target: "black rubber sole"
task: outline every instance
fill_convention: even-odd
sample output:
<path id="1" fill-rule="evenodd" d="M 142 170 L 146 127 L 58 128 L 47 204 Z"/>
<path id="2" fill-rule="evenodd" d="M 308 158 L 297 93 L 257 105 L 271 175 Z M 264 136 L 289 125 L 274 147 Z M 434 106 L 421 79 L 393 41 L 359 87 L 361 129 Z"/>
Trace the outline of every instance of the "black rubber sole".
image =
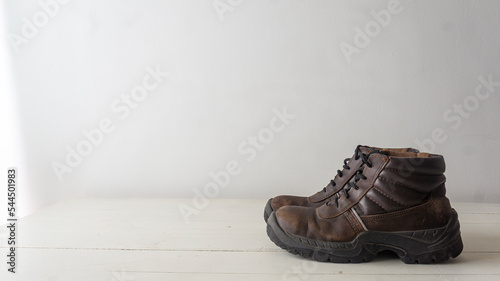
<path id="1" fill-rule="evenodd" d="M 270 215 L 267 221 L 267 233 L 271 240 L 278 246 L 293 254 L 295 254 L 318 261 L 340 263 L 352 263 L 367 262 L 373 260 L 379 252 L 386 251 L 391 251 L 397 254 L 400 259 L 405 263 L 410 264 L 417 263 L 424 264 L 444 262 L 451 257 L 455 258 L 462 252 L 463 246 L 457 214 L 454 209 L 452 215 L 447 225 L 440 228 L 416 231 L 398 232 L 387 232 L 367 231 L 360 234 L 351 242 L 328 242 L 315 240 L 297 236 L 284 232 L 277 222 L 274 212 Z"/>
<path id="2" fill-rule="evenodd" d="M 273 211 L 271 204 L 272 198 L 268 200 L 265 206 L 264 213 L 264 218 L 265 222 L 267 222 L 269 217 Z"/>

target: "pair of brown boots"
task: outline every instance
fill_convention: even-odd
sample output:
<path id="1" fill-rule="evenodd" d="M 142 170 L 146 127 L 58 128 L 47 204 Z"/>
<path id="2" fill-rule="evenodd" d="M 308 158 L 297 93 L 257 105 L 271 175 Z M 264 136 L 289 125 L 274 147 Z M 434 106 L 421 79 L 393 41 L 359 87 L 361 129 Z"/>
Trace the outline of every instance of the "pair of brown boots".
<path id="1" fill-rule="evenodd" d="M 309 197 L 288 196 L 284 195 L 272 198 L 267 202 L 264 213 L 264 217 L 267 223 L 267 234 L 276 245 L 292 253 L 320 261 L 341 262 L 359 262 L 370 261 L 381 251 L 393 251 L 404 263 L 424 263 L 441 262 L 458 256 L 463 248 L 458 217 L 445 194 L 445 164 L 443 156 L 429 153 L 422 153 L 413 148 L 390 149 L 357 145 L 353 157 L 344 160 L 343 170 L 338 170 L 334 179 L 322 190 Z"/>

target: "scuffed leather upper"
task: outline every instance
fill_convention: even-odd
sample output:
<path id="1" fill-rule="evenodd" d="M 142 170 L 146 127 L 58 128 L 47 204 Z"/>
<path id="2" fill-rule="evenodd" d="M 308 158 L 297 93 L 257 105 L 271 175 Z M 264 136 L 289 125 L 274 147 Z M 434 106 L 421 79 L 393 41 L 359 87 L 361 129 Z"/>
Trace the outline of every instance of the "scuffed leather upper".
<path id="1" fill-rule="evenodd" d="M 423 203 L 429 194 L 447 180 L 444 175 L 445 165 L 443 157 L 439 155 L 429 155 L 429 158 L 411 158 L 391 157 L 383 169 L 375 180 L 373 185 L 356 206 L 356 210 L 360 216 L 367 215 L 371 215 L 397 211 L 411 207 Z M 410 163 L 410 159 L 417 159 L 421 160 L 420 162 Z"/>
<path id="2" fill-rule="evenodd" d="M 308 197 L 304 197 L 287 195 L 282 195 L 275 197 L 271 200 L 271 206 L 273 210 L 277 210 L 281 207 L 290 205 L 295 206 L 314 207 L 318 207 L 322 205 L 334 195 L 341 190 L 344 185 L 352 178 L 356 171 L 362 164 L 361 158 L 357 154 L 361 153 L 368 154 L 374 150 L 389 151 L 393 153 L 420 152 L 416 149 L 412 148 L 379 148 L 359 145 L 357 148 L 354 155 L 350 159 L 347 164 L 350 169 L 343 168 L 341 177 L 337 175 L 334 177 L 335 187 L 330 183 L 322 190 Z"/>
<path id="3" fill-rule="evenodd" d="M 356 175 L 350 179 L 350 183 L 355 183 L 358 189 L 352 188 L 347 192 L 347 196 L 342 192 L 337 193 L 332 199 L 337 198 L 338 206 L 333 200 L 316 208 L 307 208 L 295 206 L 285 206 L 276 211 L 276 217 L 279 224 L 287 233 L 316 240 L 344 242 L 353 240 L 364 229 L 356 214 L 360 217 L 362 222 L 369 230 L 388 231 L 402 231 L 428 229 L 444 225 L 451 212 L 451 207 L 445 195 L 445 165 L 443 157 L 439 155 L 423 153 L 406 153 L 385 151 L 381 153 L 372 153 L 368 159 L 371 166 L 364 164 L 362 173 L 366 178 L 359 178 L 356 182 Z"/>

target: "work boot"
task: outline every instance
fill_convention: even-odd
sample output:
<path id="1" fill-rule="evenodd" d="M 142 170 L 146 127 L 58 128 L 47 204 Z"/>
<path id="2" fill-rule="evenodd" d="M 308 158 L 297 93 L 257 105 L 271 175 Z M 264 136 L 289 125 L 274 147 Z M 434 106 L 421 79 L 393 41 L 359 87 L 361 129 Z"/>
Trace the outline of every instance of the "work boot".
<path id="1" fill-rule="evenodd" d="M 362 262 L 372 260 L 379 252 L 387 250 L 396 253 L 404 263 L 422 263 L 441 262 L 458 256 L 463 249 L 457 212 L 451 207 L 446 195 L 445 182 L 445 162 L 441 155 L 422 153 L 402 153 L 387 151 L 373 150 L 369 153 L 360 155 L 361 164 L 350 181 L 329 201 L 317 208 L 294 206 L 285 206 L 272 213 L 268 220 L 267 231 L 268 235 L 273 242 L 289 252 L 320 261 L 341 262 Z"/>
<path id="2" fill-rule="evenodd" d="M 269 199 L 264 210 L 264 218 L 266 222 L 270 214 L 274 211 L 283 206 L 292 205 L 310 207 L 318 207 L 322 205 L 334 195 L 341 190 L 344 185 L 353 177 L 357 170 L 362 164 L 361 155 L 366 155 L 374 150 L 401 152 L 420 152 L 416 149 L 412 148 L 380 148 L 358 145 L 353 156 L 344 160 L 343 170 L 337 170 L 337 174 L 333 180 L 330 180 L 330 183 L 320 191 L 308 197 L 303 197 L 286 195 L 282 195 Z"/>

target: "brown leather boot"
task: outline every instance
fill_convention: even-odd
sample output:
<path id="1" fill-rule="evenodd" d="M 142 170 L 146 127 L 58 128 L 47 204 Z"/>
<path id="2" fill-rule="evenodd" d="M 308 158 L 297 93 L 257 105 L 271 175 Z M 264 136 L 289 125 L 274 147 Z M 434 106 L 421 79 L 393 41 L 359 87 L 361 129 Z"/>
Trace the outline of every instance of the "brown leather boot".
<path id="1" fill-rule="evenodd" d="M 267 232 L 272 241 L 289 252 L 320 261 L 341 262 L 362 262 L 371 260 L 380 252 L 386 250 L 395 252 L 404 263 L 422 263 L 441 262 L 458 256 L 463 249 L 457 213 L 451 208 L 449 200 L 445 195 L 445 163 L 442 156 L 428 153 L 402 153 L 372 150 L 368 155 L 360 155 L 362 164 L 353 177 L 340 192 L 329 201 L 318 208 L 294 206 L 285 206 L 272 213 L 268 220 Z"/>
<path id="2" fill-rule="evenodd" d="M 412 148 L 380 148 L 358 145 L 353 156 L 344 160 L 343 170 L 337 170 L 337 174 L 333 180 L 331 180 L 329 184 L 320 191 L 308 197 L 303 197 L 287 195 L 282 195 L 269 199 L 264 210 L 264 218 L 266 222 L 270 214 L 281 207 L 289 205 L 312 207 L 318 207 L 322 205 L 343 188 L 344 185 L 353 177 L 357 170 L 362 164 L 361 155 L 366 155 L 375 150 L 398 152 L 420 152 L 416 149 Z"/>

